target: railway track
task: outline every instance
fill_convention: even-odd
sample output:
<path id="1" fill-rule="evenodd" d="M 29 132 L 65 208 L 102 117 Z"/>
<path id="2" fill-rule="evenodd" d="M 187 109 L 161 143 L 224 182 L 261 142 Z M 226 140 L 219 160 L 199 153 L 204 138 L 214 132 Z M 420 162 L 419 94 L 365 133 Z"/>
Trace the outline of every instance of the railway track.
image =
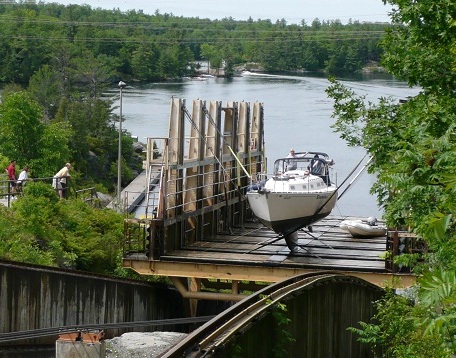
<path id="1" fill-rule="evenodd" d="M 249 296 L 223 312 L 196 330 L 161 357 L 209 357 L 219 350 L 225 345 L 235 336 L 241 333 L 243 328 L 252 322 L 260 318 L 268 312 L 275 305 L 280 301 L 290 295 L 295 295 L 299 291 L 316 282 L 324 280 L 345 281 L 353 280 L 355 278 L 331 272 L 322 272 L 318 273 L 302 274 L 269 286 Z"/>
<path id="2" fill-rule="evenodd" d="M 57 336 L 63 334 L 69 333 L 84 332 L 124 328 L 147 327 L 173 325 L 184 325 L 207 322 L 216 316 L 199 316 L 201 317 L 184 318 L 143 321 L 116 323 L 93 324 L 83 325 L 78 325 L 59 327 L 55 327 L 23 331 L 3 333 L 0 334 L 0 344 L 24 340 Z"/>

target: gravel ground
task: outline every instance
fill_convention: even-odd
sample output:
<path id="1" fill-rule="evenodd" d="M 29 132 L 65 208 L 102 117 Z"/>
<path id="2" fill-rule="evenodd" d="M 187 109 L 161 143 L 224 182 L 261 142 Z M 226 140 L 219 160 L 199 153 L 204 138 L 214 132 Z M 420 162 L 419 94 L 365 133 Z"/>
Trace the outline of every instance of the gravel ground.
<path id="1" fill-rule="evenodd" d="M 188 335 L 184 333 L 170 332 L 149 332 L 145 333 L 135 332 L 130 332 L 106 341 L 106 357 L 115 358 L 150 358 L 157 357 L 166 351 Z"/>

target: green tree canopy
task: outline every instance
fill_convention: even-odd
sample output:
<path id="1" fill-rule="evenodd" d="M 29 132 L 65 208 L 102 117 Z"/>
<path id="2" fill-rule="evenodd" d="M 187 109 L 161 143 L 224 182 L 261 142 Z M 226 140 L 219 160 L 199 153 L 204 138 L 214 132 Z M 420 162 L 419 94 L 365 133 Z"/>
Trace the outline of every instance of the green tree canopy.
<path id="1" fill-rule="evenodd" d="M 420 94 L 399 103 L 389 98 L 380 98 L 378 103 L 366 103 L 365 99 L 337 81 L 333 81 L 327 92 L 334 101 L 335 128 L 350 145 L 362 145 L 373 158 L 369 170 L 377 174 L 377 181 L 372 190 L 385 210 L 385 216 L 390 227 L 397 227 L 411 230 L 427 242 L 430 252 L 421 258 L 420 266 L 411 266 L 417 274 L 424 274 L 419 280 L 419 287 L 412 300 L 403 300 L 393 295 L 376 304 L 379 311 L 376 323 L 366 324 L 359 333 L 365 342 L 383 347 L 386 356 L 403 357 L 445 357 L 456 353 L 456 280 L 454 274 L 456 267 L 456 223 L 454 216 L 456 205 L 456 99 L 454 95 L 456 72 L 454 52 L 456 40 L 456 4 L 447 0 L 423 1 L 387 0 L 395 9 L 392 14 L 393 24 L 383 42 L 385 52 L 383 63 L 391 73 L 413 85 L 421 88 Z M 417 263 L 414 255 L 397 256 L 396 263 L 409 264 Z M 396 339 L 398 333 L 402 339 Z"/>
<path id="2" fill-rule="evenodd" d="M 3 96 L 3 100 L 0 104 L 0 152 L 12 160 L 15 159 L 21 167 L 27 165 L 31 167 L 34 175 L 41 177 L 52 176 L 58 167 L 69 160 L 68 140 L 71 133 L 67 126 L 48 126 L 43 123 L 43 109 L 37 102 L 31 99 L 30 95 L 26 91 L 8 93 Z"/>
<path id="3" fill-rule="evenodd" d="M 314 71 L 358 71 L 371 61 L 379 61 L 381 52 L 377 46 L 388 25 L 353 22 L 343 26 L 339 21 L 321 21 L 317 19 L 309 26 L 304 22 L 289 25 L 283 20 L 273 23 L 269 20 L 257 20 L 237 21 L 230 17 L 212 21 L 207 19 L 178 17 L 157 12 L 153 16 L 134 11 L 105 10 L 84 5 L 63 5 L 29 1 L 11 1 L 0 5 L 0 81 L 21 83 L 26 86 L 32 77 L 46 65 L 53 69 L 51 74 L 59 79 L 56 85 L 59 92 L 67 97 L 76 94 L 72 89 L 76 86 L 90 88 L 89 95 L 93 97 L 105 80 L 116 81 L 120 78 L 129 81 L 155 81 L 195 74 L 195 60 L 209 59 L 213 68 L 218 69 L 222 63 L 226 65 L 225 74 L 231 75 L 235 67 L 252 61 L 271 71 L 294 71 L 304 69 Z M 45 71 L 39 76 L 50 75 Z"/>

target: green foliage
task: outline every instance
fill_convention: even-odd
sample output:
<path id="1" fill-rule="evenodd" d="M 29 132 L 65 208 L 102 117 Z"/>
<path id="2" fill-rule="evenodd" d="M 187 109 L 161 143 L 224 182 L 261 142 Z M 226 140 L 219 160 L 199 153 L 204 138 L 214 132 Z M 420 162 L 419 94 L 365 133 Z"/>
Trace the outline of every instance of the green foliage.
<path id="1" fill-rule="evenodd" d="M 29 162 L 34 177 L 50 177 L 65 163 L 69 161 L 70 155 L 70 151 L 67 144 L 72 132 L 71 128 L 66 124 L 51 123 L 44 128 L 42 139 L 42 146 L 39 152 L 39 157 Z"/>
<path id="2" fill-rule="evenodd" d="M 456 223 L 453 216 L 456 209 L 456 143 L 455 138 L 456 116 L 456 101 L 454 95 L 456 73 L 454 44 L 456 39 L 455 27 L 456 9 L 454 3 L 447 0 L 413 2 L 401 0 L 387 0 L 395 8 L 392 17 L 394 23 L 383 42 L 385 52 L 382 62 L 391 73 L 411 85 L 419 85 L 422 90 L 420 94 L 399 104 L 388 98 L 380 98 L 377 103 L 365 103 L 364 97 L 356 96 L 351 90 L 334 80 L 327 92 L 334 101 L 335 130 L 351 145 L 363 146 L 373 158 L 369 170 L 377 174 L 377 181 L 372 189 L 384 209 L 388 226 L 412 230 L 428 244 L 429 253 L 420 257 L 416 255 L 402 255 L 394 259 L 396 263 L 410 266 L 417 272 L 425 273 L 418 283 L 418 294 L 413 302 L 391 294 L 377 304 L 377 323 L 363 324 L 359 330 L 355 330 L 365 342 L 385 350 L 384 356 L 405 357 L 446 357 L 456 353 L 455 311 Z"/>
<path id="3" fill-rule="evenodd" d="M 15 92 L 3 96 L 3 100 L 0 106 L 0 152 L 11 158 L 29 161 L 38 157 L 38 153 L 41 146 L 41 140 L 44 130 L 44 124 L 40 121 L 42 117 L 42 110 L 38 104 L 30 98 L 26 92 Z"/>
<path id="4" fill-rule="evenodd" d="M 28 165 L 32 168 L 34 175 L 40 177 L 51 176 L 59 164 L 68 161 L 69 153 L 67 149 L 67 144 L 70 132 L 67 126 L 46 125 L 42 122 L 43 114 L 42 108 L 30 96 L 26 91 L 19 92 L 11 92 L 3 96 L 3 101 L 0 105 L 0 152 L 6 156 L 17 160 L 19 168 Z"/>
<path id="5" fill-rule="evenodd" d="M 455 7 L 452 1 L 446 0 L 417 2 L 412 5 L 403 0 L 390 0 L 386 1 L 394 6 L 399 6 L 399 10 L 393 12 L 392 20 L 398 25 L 384 40 L 385 55 L 383 59 L 384 64 L 400 78 L 405 80 L 411 85 L 419 85 L 425 89 L 444 94 L 453 91 L 456 78 L 454 54 L 454 41 L 455 31 L 454 27 Z"/>
<path id="6" fill-rule="evenodd" d="M 423 255 L 416 253 L 414 254 L 402 254 L 394 257 L 394 264 L 400 267 L 409 267 L 409 268 L 413 267 L 416 274 L 419 274 L 420 270 L 418 266 L 417 266 L 422 259 Z"/>
<path id="7" fill-rule="evenodd" d="M 414 305 L 410 299 L 395 294 L 393 290 L 388 290 L 386 296 L 382 299 L 375 302 L 377 312 L 372 323 L 368 323 L 360 322 L 360 328 L 352 327 L 348 329 L 359 336 L 358 340 L 363 343 L 368 344 L 377 357 L 414 358 L 439 357 L 443 358 L 449 356 L 451 351 L 445 342 L 442 336 L 426 330 L 419 326 L 418 321 L 426 318 L 426 311 Z"/>
<path id="8" fill-rule="evenodd" d="M 59 82 L 58 74 L 48 65 L 43 65 L 30 79 L 28 90 L 30 93 L 37 101 L 41 105 L 45 112 L 45 117 L 49 118 L 55 116 L 55 112 L 57 109 L 60 101 Z"/>
<path id="9" fill-rule="evenodd" d="M 232 75 L 234 66 L 254 62 L 271 71 L 293 71 L 300 70 L 338 72 L 351 72 L 360 70 L 362 65 L 380 61 L 381 50 L 377 45 L 383 36 L 388 25 L 356 22 L 343 25 L 338 21 L 318 21 L 309 26 L 303 22 L 299 25 L 287 25 L 285 21 L 277 21 L 274 25 L 270 20 L 246 21 L 235 21 L 232 17 L 214 21 L 197 18 L 185 18 L 157 12 L 152 16 L 132 11 L 125 13 L 115 10 L 104 10 L 84 5 L 67 5 L 12 1 L 0 7 L 0 32 L 3 36 L 0 40 L 0 82 L 27 84 L 47 113 L 53 114 L 59 97 L 71 98 L 82 92 L 89 98 L 98 97 L 105 84 L 119 78 L 126 80 L 153 81 L 192 75 L 194 71 L 193 61 L 198 60 L 203 56 L 210 61 L 213 68 L 219 68 L 224 62 L 226 74 Z"/>
<path id="10" fill-rule="evenodd" d="M 152 81 L 161 79 L 158 72 L 158 62 L 160 58 L 160 52 L 156 44 L 144 41 L 132 54 L 131 65 L 133 74 L 138 80 L 143 81 Z"/>
<path id="11" fill-rule="evenodd" d="M 291 321 L 286 314 L 287 310 L 286 305 L 279 302 L 273 306 L 272 311 L 272 316 L 274 317 L 275 323 L 274 329 L 275 333 L 275 342 L 274 347 L 272 352 L 274 357 L 283 357 L 287 355 L 287 349 L 289 344 L 296 341 L 287 327 Z"/>
<path id="12" fill-rule="evenodd" d="M 66 220 L 61 225 L 65 233 L 65 240 L 66 244 L 76 256 L 75 262 L 78 269 L 86 271 L 106 273 L 111 273 L 115 271 L 121 249 L 121 242 L 123 226 L 123 218 L 112 210 L 108 209 L 95 209 L 81 201 L 66 202 L 67 205 L 59 205 L 60 213 Z"/>
<path id="13" fill-rule="evenodd" d="M 24 186 L 23 196 L 14 202 L 11 209 L 0 207 L 0 258 L 39 264 L 103 273 L 112 273 L 116 272 L 120 260 L 123 217 L 111 209 L 97 209 L 79 200 L 59 200 L 53 188 L 48 184 L 37 182 L 31 182 Z"/>
<path id="14" fill-rule="evenodd" d="M 220 68 L 222 65 L 223 58 L 222 57 L 222 53 L 215 46 L 208 44 L 202 44 L 201 47 L 201 57 L 206 58 L 210 61 L 211 68 Z"/>
<path id="15" fill-rule="evenodd" d="M 420 281 L 419 299 L 421 304 L 426 307 L 426 311 L 429 315 L 423 320 L 417 320 L 417 324 L 420 324 L 425 334 L 436 335 L 442 337 L 448 347 L 452 352 L 456 351 L 456 273 L 452 271 L 434 270 L 427 273 Z"/>
<path id="16" fill-rule="evenodd" d="M 10 159 L 5 156 L 1 153 L 0 154 L 0 174 L 4 174 L 5 176 L 5 180 L 7 180 L 6 172 L 5 171 L 8 165 L 9 166 L 10 164 L 12 159 Z"/>
<path id="17" fill-rule="evenodd" d="M 132 170 L 128 167 L 124 159 L 125 158 L 122 158 L 121 167 L 121 184 L 123 185 L 129 182 L 134 178 Z M 118 172 L 118 161 L 111 163 L 110 172 L 111 176 L 117 178 Z"/>

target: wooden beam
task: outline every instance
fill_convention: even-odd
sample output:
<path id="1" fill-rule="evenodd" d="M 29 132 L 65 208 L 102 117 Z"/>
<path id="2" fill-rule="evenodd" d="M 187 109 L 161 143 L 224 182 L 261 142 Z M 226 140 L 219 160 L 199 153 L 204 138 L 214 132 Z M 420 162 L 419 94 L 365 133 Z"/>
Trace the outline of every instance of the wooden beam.
<path id="1" fill-rule="evenodd" d="M 131 260 L 123 258 L 123 267 L 130 268 L 142 275 L 151 275 L 173 277 L 185 277 L 215 279 L 221 279 L 245 281 L 274 282 L 278 282 L 290 277 L 305 273 L 321 272 L 321 270 L 294 268 L 250 266 L 229 265 L 219 264 L 207 264 L 183 262 L 171 262 L 136 260 Z M 395 287 L 399 288 L 410 287 L 416 283 L 416 276 L 412 274 L 342 271 L 330 271 L 332 272 L 357 277 L 376 285 L 380 287 L 384 287 L 395 282 Z"/>

